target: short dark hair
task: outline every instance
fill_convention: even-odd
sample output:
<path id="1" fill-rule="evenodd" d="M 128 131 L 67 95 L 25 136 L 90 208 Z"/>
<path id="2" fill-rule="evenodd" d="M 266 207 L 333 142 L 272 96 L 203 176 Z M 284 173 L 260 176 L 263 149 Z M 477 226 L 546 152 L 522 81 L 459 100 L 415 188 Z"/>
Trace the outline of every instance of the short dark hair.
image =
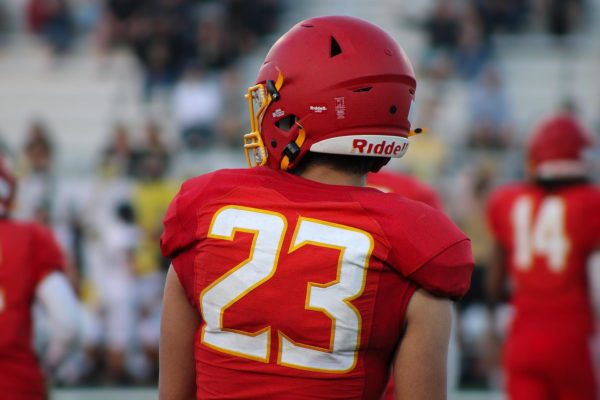
<path id="1" fill-rule="evenodd" d="M 336 170 L 346 172 L 355 175 L 364 175 L 374 170 L 376 166 L 380 166 L 381 162 L 383 161 L 381 157 L 344 155 L 319 153 L 309 151 L 306 154 L 295 168 L 291 172 L 297 175 L 301 175 L 306 170 L 309 165 L 324 165 L 329 166 Z"/>

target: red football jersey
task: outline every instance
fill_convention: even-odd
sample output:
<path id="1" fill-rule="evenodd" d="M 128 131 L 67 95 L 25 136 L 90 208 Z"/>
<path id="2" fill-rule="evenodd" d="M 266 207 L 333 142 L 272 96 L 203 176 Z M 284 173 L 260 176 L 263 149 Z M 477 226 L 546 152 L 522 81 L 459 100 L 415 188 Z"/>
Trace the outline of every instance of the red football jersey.
<path id="1" fill-rule="evenodd" d="M 184 184 L 168 210 L 161 242 L 163 254 L 170 258 L 191 303 L 202 314 L 202 324 L 195 338 L 197 399 L 312 399 L 317 398 L 372 399 L 380 397 L 386 383 L 392 358 L 402 330 L 406 305 L 418 286 L 442 296 L 460 297 L 468 290 L 473 263 L 469 240 L 440 212 L 417 202 L 369 188 L 326 185 L 267 167 L 238 170 L 222 170 L 190 180 Z"/>
<path id="2" fill-rule="evenodd" d="M 36 288 L 49 272 L 62 268 L 63 264 L 62 254 L 52 235 L 48 230 L 37 224 L 16 222 L 6 219 L 0 219 L 0 394 L 10 394 L 10 399 L 36 400 L 45 398 L 45 389 L 44 380 L 32 347 L 32 313 L 31 308 L 34 301 Z"/>
<path id="3" fill-rule="evenodd" d="M 540 186 L 524 183 L 502 187 L 492 194 L 488 206 L 488 221 L 494 236 L 507 254 L 507 266 L 513 286 L 513 303 L 516 309 L 514 326 L 528 325 L 532 326 L 544 324 L 560 325 L 561 330 L 574 329 L 589 333 L 594 327 L 586 274 L 586 266 L 589 256 L 600 243 L 600 189 L 588 184 L 567 185 L 553 191 L 544 191 Z"/>
<path id="4" fill-rule="evenodd" d="M 367 185 L 378 189 L 387 193 L 392 192 L 403 196 L 413 200 L 419 201 L 437 209 L 443 209 L 442 202 L 435 190 L 417 179 L 408 175 L 383 170 L 376 173 L 369 173 L 367 179 Z"/>

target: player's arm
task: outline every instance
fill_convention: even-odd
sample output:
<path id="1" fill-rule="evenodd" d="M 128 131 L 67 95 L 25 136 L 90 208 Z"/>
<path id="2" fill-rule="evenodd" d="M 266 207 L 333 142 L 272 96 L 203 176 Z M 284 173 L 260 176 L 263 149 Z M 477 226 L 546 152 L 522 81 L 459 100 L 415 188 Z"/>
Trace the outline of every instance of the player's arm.
<path id="1" fill-rule="evenodd" d="M 507 299 L 506 286 L 507 277 L 506 266 L 506 251 L 497 242 L 494 246 L 493 253 L 489 264 L 485 283 L 489 306 L 492 311 L 497 304 L 506 300 Z"/>
<path id="2" fill-rule="evenodd" d="M 600 324 L 600 247 L 599 245 L 593 254 L 590 257 L 588 264 L 589 285 L 593 303 L 594 309 L 596 316 L 597 323 Z"/>
<path id="3" fill-rule="evenodd" d="M 55 271 L 48 274 L 38 285 L 36 289 L 36 302 L 40 304 L 48 318 L 48 325 L 49 333 L 51 338 L 50 345 L 45 356 L 45 362 L 51 368 L 57 366 L 73 347 L 77 344 L 81 334 L 82 325 L 80 309 L 80 306 L 73 289 L 66 276 L 61 272 Z"/>
<path id="4" fill-rule="evenodd" d="M 400 344 L 394 360 L 394 370 L 395 393 L 396 399 L 427 400 L 437 400 L 446 399 L 447 388 L 446 383 L 447 356 L 452 316 L 452 307 L 449 299 L 434 296 L 421 289 L 413 295 L 407 308 L 405 332 Z"/>
<path id="5" fill-rule="evenodd" d="M 160 400 L 176 400 L 195 399 L 196 384 L 195 386 L 194 336 L 200 321 L 199 313 L 191 306 L 186 296 L 185 292 L 172 265 L 168 272 L 164 291 L 159 352 L 159 396 Z"/>

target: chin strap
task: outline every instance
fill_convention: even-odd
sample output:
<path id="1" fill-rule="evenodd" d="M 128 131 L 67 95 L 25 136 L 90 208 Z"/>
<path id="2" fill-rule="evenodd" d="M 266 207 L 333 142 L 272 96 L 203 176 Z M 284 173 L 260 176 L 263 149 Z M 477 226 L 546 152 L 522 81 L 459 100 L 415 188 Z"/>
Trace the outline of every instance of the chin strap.
<path id="1" fill-rule="evenodd" d="M 296 123 L 298 127 L 298 134 L 297 138 L 293 141 L 289 142 L 286 146 L 283 151 L 283 155 L 282 159 L 280 163 L 280 169 L 284 171 L 288 169 L 290 163 L 292 163 L 300 153 L 301 148 L 305 141 L 306 137 L 306 132 L 300 124 Z"/>
<path id="2" fill-rule="evenodd" d="M 280 97 L 279 91 L 283 85 L 284 80 L 283 75 L 281 71 L 277 66 L 276 69 L 278 72 L 278 76 L 275 82 L 271 81 L 272 80 L 267 81 L 267 88 L 272 98 L 272 101 L 278 101 Z"/>

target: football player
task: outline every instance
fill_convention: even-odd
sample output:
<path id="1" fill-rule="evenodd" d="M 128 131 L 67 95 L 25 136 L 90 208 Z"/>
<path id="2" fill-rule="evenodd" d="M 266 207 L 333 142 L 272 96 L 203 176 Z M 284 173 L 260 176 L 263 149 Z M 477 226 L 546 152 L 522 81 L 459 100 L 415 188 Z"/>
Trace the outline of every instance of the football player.
<path id="1" fill-rule="evenodd" d="M 198 398 L 275 399 L 312 399 L 319 398 L 374 399 L 382 395 L 393 363 L 397 397 L 415 399 L 444 399 L 446 391 L 446 358 L 451 315 L 451 301 L 468 291 L 473 263 L 469 239 L 441 212 L 416 201 L 364 187 L 367 173 L 379 170 L 392 157 L 401 157 L 406 150 L 411 129 L 408 114 L 417 87 L 412 66 L 400 46 L 382 29 L 358 18 L 332 16 L 308 19 L 297 24 L 272 46 L 248 95 L 252 132 L 245 136 L 245 149 L 251 169 L 218 171 L 186 181 L 165 216 L 161 245 L 164 256 L 173 259 L 165 290 L 161 328 L 159 392 L 162 399 Z"/>
<path id="2" fill-rule="evenodd" d="M 50 231 L 38 224 L 17 222 L 10 219 L 10 211 L 15 192 L 16 182 L 5 156 L 0 156 L 0 397 L 15 400 L 40 400 L 46 398 L 45 379 L 32 345 L 32 305 L 37 301 L 46 313 L 51 341 L 44 360 L 50 368 L 56 367 L 74 343 L 78 336 L 80 327 L 79 308 L 74 292 L 63 271 L 63 258 L 60 250 Z"/>
<path id="3" fill-rule="evenodd" d="M 590 352 L 590 343 L 594 322 L 589 290 L 586 265 L 591 255 L 600 245 L 600 189 L 588 182 L 588 171 L 583 158 L 584 149 L 591 144 L 591 137 L 571 114 L 558 114 L 544 121 L 534 131 L 527 144 L 527 162 L 529 177 L 527 181 L 501 187 L 490 195 L 488 207 L 489 225 L 497 243 L 496 260 L 491 266 L 488 283 L 490 296 L 494 303 L 502 299 L 507 275 L 512 283 L 512 303 L 515 313 L 505 346 L 503 358 L 507 376 L 507 389 L 511 399 L 579 399 L 598 399 Z"/>

